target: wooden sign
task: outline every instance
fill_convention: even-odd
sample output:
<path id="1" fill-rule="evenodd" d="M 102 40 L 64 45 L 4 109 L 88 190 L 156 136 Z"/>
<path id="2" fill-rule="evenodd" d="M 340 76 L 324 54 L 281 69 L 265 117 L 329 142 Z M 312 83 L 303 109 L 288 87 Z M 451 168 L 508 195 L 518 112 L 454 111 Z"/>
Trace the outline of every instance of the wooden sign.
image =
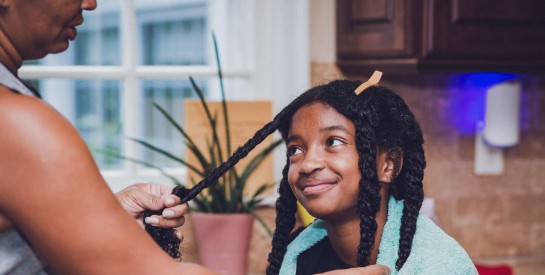
<path id="1" fill-rule="evenodd" d="M 231 154 L 225 154 L 226 146 L 225 131 L 225 127 L 222 108 L 222 103 L 218 101 L 210 101 L 208 106 L 213 117 L 217 116 L 217 130 L 223 152 L 224 161 L 239 147 L 246 143 L 254 134 L 257 130 L 261 129 L 264 125 L 272 120 L 272 105 L 270 101 L 231 101 L 227 102 L 227 106 L 231 140 Z M 184 100 L 185 120 L 185 128 L 188 134 L 202 151 L 207 153 L 205 157 L 209 157 L 207 145 L 212 143 L 212 134 L 210 125 L 200 101 L 196 100 Z M 271 153 L 262 163 L 249 179 L 244 190 L 244 195 L 253 194 L 258 187 L 265 183 L 270 183 L 274 180 L 273 173 L 273 162 Z M 234 167 L 240 173 L 246 165 L 255 155 L 272 142 L 272 137 L 270 136 L 259 145 Z M 187 149 L 186 158 L 190 164 L 200 167 L 197 158 Z M 198 181 L 201 178 L 193 173 L 188 174 Z"/>

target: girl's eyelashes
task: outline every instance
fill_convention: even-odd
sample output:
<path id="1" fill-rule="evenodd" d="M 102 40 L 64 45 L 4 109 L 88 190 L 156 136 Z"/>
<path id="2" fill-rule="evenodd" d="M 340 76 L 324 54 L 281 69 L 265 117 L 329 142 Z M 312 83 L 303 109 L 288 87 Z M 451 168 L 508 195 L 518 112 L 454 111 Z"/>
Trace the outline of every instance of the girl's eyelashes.
<path id="1" fill-rule="evenodd" d="M 336 147 L 341 145 L 345 145 L 346 143 L 342 138 L 336 137 L 328 137 L 325 143 L 326 148 L 327 147 Z M 299 147 L 295 145 L 291 145 L 293 146 L 288 146 L 287 150 L 287 154 L 289 157 L 300 154 L 304 151 Z"/>
<path id="2" fill-rule="evenodd" d="M 329 137 L 326 142 L 327 146 L 333 147 L 342 145 L 347 144 L 344 141 L 337 137 Z"/>
<path id="3" fill-rule="evenodd" d="M 290 146 L 289 148 L 288 146 L 287 153 L 289 157 L 290 155 L 290 157 L 294 155 L 299 154 L 303 151 L 302 150 L 296 146 Z"/>

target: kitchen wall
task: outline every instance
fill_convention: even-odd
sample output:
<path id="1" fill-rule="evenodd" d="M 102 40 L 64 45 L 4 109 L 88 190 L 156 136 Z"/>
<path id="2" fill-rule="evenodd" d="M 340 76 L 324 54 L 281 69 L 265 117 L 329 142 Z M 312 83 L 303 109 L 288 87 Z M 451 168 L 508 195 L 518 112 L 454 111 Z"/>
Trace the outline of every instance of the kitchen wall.
<path id="1" fill-rule="evenodd" d="M 540 74 L 521 74 L 522 91 L 521 133 L 519 145 L 505 151 L 505 172 L 500 176 L 477 176 L 474 172 L 474 150 L 475 138 L 474 131 L 467 131 L 468 126 L 459 124 L 466 110 L 464 106 L 471 103 L 469 98 L 475 89 L 467 80 L 467 75 L 422 73 L 410 75 L 384 75 L 380 83 L 399 93 L 406 101 L 421 124 L 426 140 L 425 147 L 428 166 L 424 178 L 425 196 L 435 198 L 435 208 L 440 227 L 460 242 L 475 262 L 486 264 L 509 264 L 513 266 L 516 274 L 545 274 L 545 72 Z M 337 78 L 357 78 L 365 81 L 369 75 L 345 76 L 335 65 L 335 1 L 325 0 L 312 0 L 311 5 L 311 77 L 312 85 L 324 83 Z"/>

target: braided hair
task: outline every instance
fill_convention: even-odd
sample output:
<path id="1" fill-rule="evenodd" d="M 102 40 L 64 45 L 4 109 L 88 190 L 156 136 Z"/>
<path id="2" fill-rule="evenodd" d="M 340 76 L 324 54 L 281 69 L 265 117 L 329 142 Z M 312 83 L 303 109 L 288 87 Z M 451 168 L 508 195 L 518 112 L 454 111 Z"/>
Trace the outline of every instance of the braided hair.
<path id="1" fill-rule="evenodd" d="M 327 104 L 354 123 L 356 131 L 356 148 L 359 156 L 358 167 L 361 173 L 357 206 L 357 210 L 360 216 L 360 241 L 357 254 L 357 262 L 359 266 L 368 266 L 377 227 L 375 218 L 380 208 L 381 197 L 379 192 L 381 185 L 378 180 L 376 164 L 377 147 L 387 151 L 389 156 L 394 162 L 394 173 L 398 176 L 393 180 L 390 190 L 391 195 L 398 200 L 405 200 L 401 224 L 398 257 L 395 268 L 400 269 L 409 257 L 416 228 L 416 221 L 423 199 L 423 171 L 425 167 L 425 160 L 423 148 L 423 136 L 418 122 L 401 97 L 385 87 L 377 86 L 368 88 L 358 96 L 353 92 L 361 83 L 357 81 L 337 80 L 324 85 L 312 88 L 299 96 L 286 107 L 242 146 L 238 148 L 232 156 L 191 189 L 176 188 L 173 193 L 181 197 L 184 202 L 189 201 L 214 182 L 243 158 L 269 135 L 278 130 L 286 141 L 292 116 L 303 106 L 315 102 Z M 289 169 L 289 162 L 287 159 L 279 189 L 279 197 L 276 203 L 276 228 L 274 232 L 271 251 L 268 257 L 269 264 L 266 274 L 278 274 L 289 242 L 289 236 L 295 226 L 296 199 L 289 186 L 287 174 Z M 171 229 L 154 228 L 154 237 L 171 256 L 176 256 L 178 241 Z M 401 157 L 403 161 L 403 169 L 400 169 Z M 173 235 L 167 240 L 164 236 L 169 234 Z M 176 245 L 171 245 L 177 241 Z"/>
<path id="2" fill-rule="evenodd" d="M 286 141 L 292 116 L 302 106 L 316 102 L 327 104 L 354 123 L 356 131 L 356 147 L 359 157 L 358 165 L 361 175 L 357 205 L 357 210 L 360 216 L 360 242 L 358 248 L 357 261 L 359 266 L 367 266 L 374 242 L 377 225 L 375 218 L 380 208 L 380 192 L 381 185 L 378 180 L 376 163 L 377 147 L 387 151 L 394 164 L 394 172 L 397 176 L 392 183 L 391 194 L 398 200 L 404 200 L 404 204 L 396 268 L 400 269 L 409 257 L 416 226 L 416 221 L 423 199 L 423 171 L 425 167 L 425 159 L 423 149 L 423 138 L 420 126 L 402 98 L 387 88 L 378 86 L 368 88 L 358 96 L 353 92 L 361 83 L 356 81 L 339 80 L 320 86 L 314 87 L 296 99 L 292 107 L 284 109 L 286 116 L 278 129 Z M 293 229 L 284 227 L 292 224 L 296 211 L 292 206 L 296 200 L 289 186 L 285 167 L 279 190 L 280 196 L 277 202 L 276 230 L 273 237 L 272 248 L 268 258 L 269 262 L 267 274 L 278 274 L 287 248 L 287 237 Z M 403 158 L 403 169 L 401 169 L 401 158 Z"/>

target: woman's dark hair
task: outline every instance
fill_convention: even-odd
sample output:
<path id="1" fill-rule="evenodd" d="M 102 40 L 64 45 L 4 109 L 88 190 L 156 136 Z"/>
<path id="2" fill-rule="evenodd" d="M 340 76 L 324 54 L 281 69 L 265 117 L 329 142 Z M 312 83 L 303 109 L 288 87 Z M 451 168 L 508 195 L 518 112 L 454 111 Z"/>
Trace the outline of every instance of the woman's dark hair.
<path id="1" fill-rule="evenodd" d="M 423 171 L 425 167 L 425 160 L 423 148 L 423 136 L 419 125 L 403 99 L 386 87 L 376 86 L 368 88 L 358 96 L 353 92 L 361 83 L 357 81 L 337 80 L 324 85 L 315 87 L 302 94 L 281 111 L 273 120 L 261 129 L 226 161 L 217 168 L 208 176 L 191 189 L 175 189 L 174 194 L 179 195 L 183 201 L 189 201 L 211 184 L 243 158 L 269 135 L 278 129 L 285 141 L 286 140 L 292 117 L 302 106 L 319 101 L 330 106 L 353 122 L 356 130 L 356 146 L 359 156 L 359 168 L 361 175 L 357 205 L 357 210 L 360 216 L 360 228 L 361 236 L 358 250 L 357 261 L 359 266 L 368 266 L 371 249 L 374 243 L 377 226 L 375 217 L 379 210 L 381 198 L 379 192 L 381 185 L 378 180 L 376 165 L 377 148 L 387 151 L 395 164 L 394 171 L 398 175 L 391 184 L 390 193 L 396 200 L 405 200 L 401 224 L 398 257 L 395 268 L 400 269 L 409 256 L 416 227 L 416 221 L 423 199 Z M 296 209 L 296 199 L 289 186 L 287 176 L 290 161 L 286 161 L 279 189 L 279 197 L 276 203 L 276 227 L 272 242 L 272 250 L 268 257 L 269 265 L 266 274 L 278 274 L 289 242 L 289 234 L 294 230 Z M 401 156 L 403 160 L 403 168 L 399 170 Z"/>

